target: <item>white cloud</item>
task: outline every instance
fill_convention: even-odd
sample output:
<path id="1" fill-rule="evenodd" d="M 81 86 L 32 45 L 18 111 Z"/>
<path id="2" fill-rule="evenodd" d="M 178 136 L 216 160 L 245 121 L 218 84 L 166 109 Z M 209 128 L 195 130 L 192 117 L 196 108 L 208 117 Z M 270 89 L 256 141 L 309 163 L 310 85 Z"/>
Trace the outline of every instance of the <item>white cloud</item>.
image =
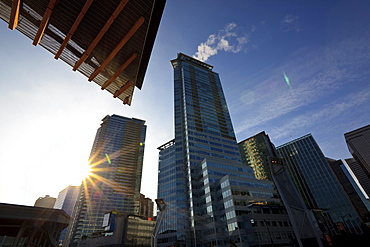
<path id="1" fill-rule="evenodd" d="M 288 136 L 291 132 L 291 131 L 299 128 L 303 128 L 309 126 L 315 126 L 318 122 L 322 122 L 323 118 L 330 122 L 330 120 L 334 119 L 339 117 L 346 118 L 346 113 L 352 109 L 359 107 L 363 103 L 367 101 L 370 97 L 370 92 L 366 91 L 360 91 L 362 92 L 353 93 L 343 98 L 330 103 L 318 109 L 312 110 L 303 114 L 293 118 L 288 121 L 284 124 L 274 128 L 270 134 L 276 139 Z"/>
<path id="2" fill-rule="evenodd" d="M 284 32 L 292 31 L 299 32 L 300 30 L 299 20 L 298 16 L 293 15 L 289 14 L 282 19 L 281 24 L 281 30 Z"/>
<path id="3" fill-rule="evenodd" d="M 223 51 L 237 53 L 243 51 L 244 47 L 248 42 L 248 35 L 244 33 L 239 33 L 236 23 L 229 23 L 222 29 L 216 34 L 211 34 L 206 41 L 201 43 L 198 47 L 198 50 L 193 57 L 197 59 L 202 61 L 206 61 L 212 56 L 216 55 L 219 51 Z"/>
<path id="4" fill-rule="evenodd" d="M 352 88 L 351 82 L 355 83 L 369 77 L 370 72 L 362 67 L 369 62 L 370 47 L 365 40 L 351 39 L 339 42 L 332 46 L 322 47 L 317 46 L 305 48 L 289 57 L 285 64 L 265 76 L 263 71 L 259 78 L 255 78 L 254 87 L 236 89 L 236 93 L 240 95 L 239 100 L 234 100 L 230 110 L 237 115 L 242 112 L 249 112 L 249 114 L 239 118 L 236 133 L 240 134 L 271 125 L 273 126 L 273 137 L 277 138 L 287 134 L 285 130 L 289 129 L 290 133 L 305 126 L 315 126 L 314 121 L 319 122 L 320 118 L 325 119 L 331 118 L 343 112 L 349 112 L 349 108 L 369 100 L 370 94 L 365 93 L 353 95 L 349 95 Z M 345 86 L 349 87 L 347 93 L 342 92 L 342 101 L 333 101 L 325 106 L 317 104 L 319 100 L 329 101 L 335 92 L 343 91 Z M 291 116 L 302 110 L 308 109 L 313 107 L 317 110 L 308 112 L 306 116 L 302 116 L 291 119 Z M 253 97 L 253 104 L 246 104 L 245 96 L 242 92 L 247 90 Z M 284 82 L 283 70 L 290 79 L 291 88 Z"/>

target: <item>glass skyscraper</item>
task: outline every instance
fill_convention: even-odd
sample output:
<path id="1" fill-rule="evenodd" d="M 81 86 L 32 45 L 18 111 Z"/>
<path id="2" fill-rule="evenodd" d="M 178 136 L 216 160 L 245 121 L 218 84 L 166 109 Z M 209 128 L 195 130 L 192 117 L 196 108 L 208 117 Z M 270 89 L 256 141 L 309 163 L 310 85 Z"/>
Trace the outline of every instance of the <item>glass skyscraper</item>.
<path id="1" fill-rule="evenodd" d="M 164 217 L 156 238 L 159 246 L 229 246 L 233 244 L 240 246 L 249 246 L 249 242 L 258 242 L 257 236 L 253 230 L 248 206 L 253 203 L 262 203 L 273 202 L 278 206 L 279 200 L 272 181 L 257 180 L 249 166 L 243 165 L 220 81 L 219 75 L 212 71 L 212 66 L 183 54 L 179 53 L 177 58 L 171 61 L 174 73 L 175 135 L 175 139 L 161 146 L 159 155 L 158 198 L 164 199 L 167 205 L 163 213 Z"/>
<path id="2" fill-rule="evenodd" d="M 69 216 L 72 216 L 73 210 L 77 200 L 80 188 L 80 186 L 68 186 L 60 192 L 56 200 L 54 207 L 56 209 L 61 209 L 65 211 Z M 62 231 L 59 240 L 59 246 L 62 246 L 66 233 L 68 229 L 67 228 L 63 230 Z"/>
<path id="3" fill-rule="evenodd" d="M 66 240 L 73 246 L 78 245 L 79 241 L 92 236 L 101 234 L 104 214 L 111 211 L 124 212 L 130 214 L 139 214 L 139 207 L 140 191 L 146 130 L 145 121 L 133 118 L 128 118 L 116 115 L 107 116 L 102 119 L 103 122 L 97 132 L 90 155 L 90 164 L 93 168 L 93 175 L 86 179 L 81 186 L 81 192 L 71 220 L 70 227 Z"/>
<path id="4" fill-rule="evenodd" d="M 313 211 L 308 210 L 294 183 L 290 177 L 283 160 L 277 157 L 275 147 L 267 134 L 263 131 L 238 143 L 242 158 L 244 163 L 252 167 L 254 171 L 256 178 L 259 179 L 274 181 L 282 200 L 289 215 L 299 246 L 307 245 L 312 246 L 322 246 L 321 240 L 322 236 L 312 212 Z"/>
<path id="5" fill-rule="evenodd" d="M 264 131 L 258 134 L 244 140 L 238 143 L 241 154 L 243 160 L 248 166 L 252 167 L 255 175 L 257 179 L 273 180 L 271 171 L 270 166 L 269 157 L 276 157 L 274 147 L 270 140 L 268 136 Z"/>
<path id="6" fill-rule="evenodd" d="M 277 147 L 277 151 L 279 156 L 283 157 L 291 176 L 305 202 L 307 207 L 317 212 L 316 216 L 319 222 L 321 222 L 320 227 L 324 234 L 335 235 L 339 234 L 344 231 L 356 234 L 362 234 L 361 225 L 361 221 L 357 213 L 333 172 L 320 148 L 311 134 L 309 134 Z"/>

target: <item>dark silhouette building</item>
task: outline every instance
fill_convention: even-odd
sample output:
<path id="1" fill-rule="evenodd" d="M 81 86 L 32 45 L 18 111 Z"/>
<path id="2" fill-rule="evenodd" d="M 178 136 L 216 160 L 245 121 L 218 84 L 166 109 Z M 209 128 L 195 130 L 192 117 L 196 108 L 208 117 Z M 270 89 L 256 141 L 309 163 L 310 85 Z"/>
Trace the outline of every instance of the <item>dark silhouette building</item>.
<path id="1" fill-rule="evenodd" d="M 47 195 L 44 197 L 39 197 L 35 202 L 34 206 L 38 207 L 53 208 L 55 204 L 56 200 L 56 198 L 52 197 L 49 196 L 51 195 Z"/>
<path id="2" fill-rule="evenodd" d="M 351 176 L 349 172 L 342 161 L 343 160 L 336 160 L 328 158 L 327 160 L 330 166 L 343 188 L 355 208 L 363 223 L 370 226 L 370 214 L 369 210 L 370 208 L 370 204 L 365 198 L 363 194 Z"/>
<path id="3" fill-rule="evenodd" d="M 360 164 L 353 158 L 348 158 L 350 159 L 345 159 L 345 161 L 355 176 L 365 195 L 368 199 L 368 195 L 366 191 L 367 190 L 368 192 L 370 188 L 370 180 L 366 172 Z"/>
<path id="4" fill-rule="evenodd" d="M 361 128 L 348 132 L 344 134 L 347 145 L 350 152 L 355 160 L 356 160 L 357 164 L 351 162 L 348 164 L 351 168 L 355 174 L 366 193 L 370 196 L 370 124 Z"/>
<path id="5" fill-rule="evenodd" d="M 52 247 L 58 246 L 58 240 L 62 230 L 68 226 L 70 218 L 63 210 L 50 208 L 26 206 L 0 203 L 0 246 L 29 246 Z"/>

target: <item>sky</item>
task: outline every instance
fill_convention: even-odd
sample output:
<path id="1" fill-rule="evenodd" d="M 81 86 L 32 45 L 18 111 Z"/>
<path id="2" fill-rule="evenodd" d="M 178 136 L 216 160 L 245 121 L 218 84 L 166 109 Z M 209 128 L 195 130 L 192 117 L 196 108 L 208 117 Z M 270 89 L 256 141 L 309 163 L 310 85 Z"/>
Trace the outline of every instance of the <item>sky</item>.
<path id="1" fill-rule="evenodd" d="M 192 56 L 214 66 L 213 71 L 219 73 L 228 105 L 237 140 L 241 141 L 265 130 L 276 147 L 311 132 L 327 158 L 342 159 L 351 157 L 344 139 L 344 133 L 370 124 L 370 1 L 364 0 L 330 1 L 296 0 L 239 0 L 188 0 L 167 0 L 142 89 L 135 91 L 131 106 L 127 106 L 94 83 L 88 82 L 87 78 L 60 60 L 55 60 L 53 55 L 40 46 L 33 46 L 32 41 L 16 30 L 11 31 L 3 20 L 0 23 L 0 202 L 32 206 L 38 197 L 49 195 L 57 198 L 59 192 L 69 185 L 80 185 L 86 169 L 93 140 L 103 117 L 114 114 L 146 120 L 147 127 L 141 193 L 155 200 L 157 191 L 158 147 L 174 138 L 173 117 L 173 72 L 169 61 L 177 57 L 178 51 Z"/>

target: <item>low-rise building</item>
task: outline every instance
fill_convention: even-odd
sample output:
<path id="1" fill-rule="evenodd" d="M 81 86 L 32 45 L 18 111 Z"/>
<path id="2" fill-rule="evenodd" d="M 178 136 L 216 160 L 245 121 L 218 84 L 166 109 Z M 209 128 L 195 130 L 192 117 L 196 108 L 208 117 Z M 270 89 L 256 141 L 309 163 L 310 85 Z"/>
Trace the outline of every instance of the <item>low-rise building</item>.
<path id="1" fill-rule="evenodd" d="M 54 247 L 58 246 L 58 240 L 62 230 L 68 226 L 70 218 L 63 210 L 57 209 L 8 204 L 0 203 L 0 246 L 27 246 L 50 247 Z"/>
<path id="2" fill-rule="evenodd" d="M 113 211 L 105 214 L 101 232 L 96 232 L 89 237 L 82 239 L 79 244 L 80 247 L 97 246 L 105 247 L 112 246 L 119 246 L 132 247 L 136 246 L 145 247 L 151 247 L 151 239 L 153 230 L 156 222 L 151 220 L 153 219 L 121 212 Z"/>

